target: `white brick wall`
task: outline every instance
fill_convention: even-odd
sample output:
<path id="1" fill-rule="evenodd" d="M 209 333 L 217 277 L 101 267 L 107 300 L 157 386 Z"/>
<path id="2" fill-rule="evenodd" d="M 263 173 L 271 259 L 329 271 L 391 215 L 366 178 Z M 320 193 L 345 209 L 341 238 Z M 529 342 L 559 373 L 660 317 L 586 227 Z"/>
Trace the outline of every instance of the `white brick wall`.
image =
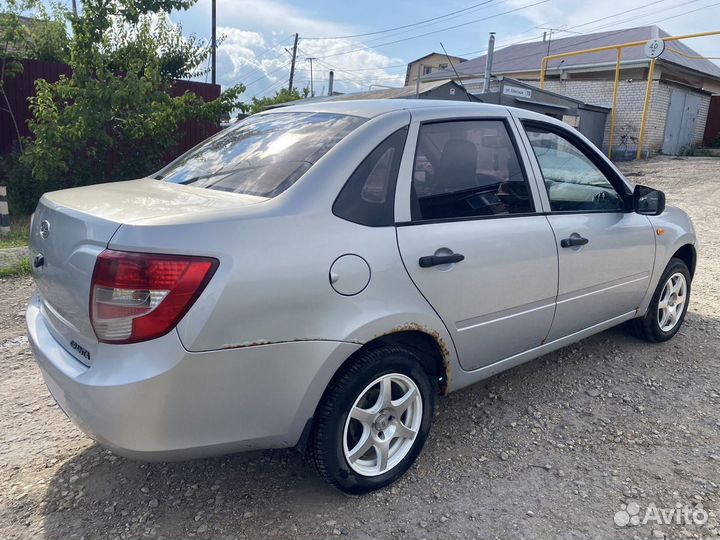
<path id="1" fill-rule="evenodd" d="M 697 120 L 695 126 L 695 135 L 694 133 L 695 142 L 698 146 L 702 144 L 711 101 L 711 96 L 707 95 L 702 95 Z"/>
<path id="2" fill-rule="evenodd" d="M 617 156 L 624 150 L 634 155 L 638 142 L 647 81 L 639 80 L 621 80 L 618 89 L 618 107 L 616 115 L 613 145 Z M 672 91 L 672 86 L 662 81 L 653 81 L 644 143 L 644 147 L 651 155 L 660 152 L 663 143 L 666 117 Z M 613 81 L 593 80 L 569 80 L 548 80 L 545 86 L 547 90 L 571 97 L 593 105 L 612 107 Z M 702 141 L 710 100 L 709 96 L 701 94 L 701 106 L 695 126 L 695 139 L 698 144 Z M 609 141 L 610 115 L 608 115 L 606 126 L 604 142 L 605 149 Z"/>

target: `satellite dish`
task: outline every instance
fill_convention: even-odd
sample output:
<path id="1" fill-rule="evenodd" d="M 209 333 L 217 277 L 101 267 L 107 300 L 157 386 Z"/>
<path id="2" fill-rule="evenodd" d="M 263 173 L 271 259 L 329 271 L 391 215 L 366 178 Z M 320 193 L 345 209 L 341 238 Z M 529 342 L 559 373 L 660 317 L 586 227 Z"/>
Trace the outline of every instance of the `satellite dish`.
<path id="1" fill-rule="evenodd" d="M 656 58 L 660 56 L 665 50 L 665 44 L 664 40 L 660 39 L 652 39 L 645 43 L 644 50 L 646 58 Z"/>

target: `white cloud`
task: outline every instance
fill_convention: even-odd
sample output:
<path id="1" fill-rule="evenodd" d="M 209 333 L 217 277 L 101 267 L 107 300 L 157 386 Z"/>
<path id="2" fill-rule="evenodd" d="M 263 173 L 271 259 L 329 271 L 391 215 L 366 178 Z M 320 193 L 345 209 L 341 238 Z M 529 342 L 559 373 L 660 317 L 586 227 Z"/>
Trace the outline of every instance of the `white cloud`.
<path id="1" fill-rule="evenodd" d="M 236 28 L 228 27 L 217 27 L 218 35 L 223 37 L 219 49 L 221 60 L 227 60 L 233 65 L 232 73 L 224 72 L 225 77 L 236 77 L 244 66 L 253 66 L 257 65 L 255 49 L 265 47 L 265 41 L 263 36 L 257 32 L 244 31 Z"/>
<path id="2" fill-rule="evenodd" d="M 297 31 L 301 36 L 325 36 L 353 34 L 357 29 L 323 19 L 319 14 L 301 11 L 278 0 L 236 0 L 218 3 L 218 33 L 226 37 L 218 49 L 218 80 L 223 86 L 241 82 L 247 85 L 246 97 L 273 93 L 284 85 L 280 83 L 288 80 L 290 56 L 286 50 L 292 48 L 292 34 Z M 313 76 L 316 95 L 327 92 L 328 71 L 335 68 L 335 90 L 344 92 L 367 90 L 370 84 L 400 86 L 404 84 L 404 60 L 364 48 L 362 44 L 348 39 L 316 40 L 302 38 L 300 42 L 296 63 L 295 86 L 301 88 L 310 83 L 310 64 L 304 59 L 311 56 L 320 58 L 313 64 Z M 209 14 L 210 0 L 201 0 L 197 7 Z M 328 55 L 358 49 L 348 54 L 322 58 Z"/>

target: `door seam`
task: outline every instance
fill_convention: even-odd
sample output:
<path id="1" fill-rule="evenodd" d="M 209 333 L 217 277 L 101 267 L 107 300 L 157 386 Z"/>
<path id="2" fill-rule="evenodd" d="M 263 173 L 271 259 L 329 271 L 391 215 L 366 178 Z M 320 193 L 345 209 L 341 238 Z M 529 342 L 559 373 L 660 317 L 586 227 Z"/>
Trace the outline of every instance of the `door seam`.
<path id="1" fill-rule="evenodd" d="M 556 260 L 557 264 L 556 265 L 557 272 L 556 273 L 556 290 L 553 315 L 551 323 L 545 336 L 541 341 L 541 345 L 544 345 L 552 331 L 557 313 L 559 292 L 560 274 L 560 268 L 559 247 L 558 249 L 559 242 L 557 236 L 548 216 L 544 215 L 546 220 L 555 240 Z"/>

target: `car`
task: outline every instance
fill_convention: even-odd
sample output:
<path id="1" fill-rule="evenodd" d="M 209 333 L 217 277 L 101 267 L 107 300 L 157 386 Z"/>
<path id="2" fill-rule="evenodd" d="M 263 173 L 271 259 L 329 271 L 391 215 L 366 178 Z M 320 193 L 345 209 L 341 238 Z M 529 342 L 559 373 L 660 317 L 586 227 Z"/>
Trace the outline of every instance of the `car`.
<path id="1" fill-rule="evenodd" d="M 306 454 L 324 479 L 347 493 L 366 493 L 398 479 L 415 462 L 430 432 L 436 398 L 626 321 L 646 340 L 660 343 L 676 335 L 687 312 L 698 249 L 692 223 L 684 211 L 665 205 L 664 193 L 644 186 L 632 187 L 613 164 L 576 130 L 549 116 L 496 105 L 427 100 L 372 100 L 299 104 L 254 115 L 208 139 L 149 178 L 68 189 L 43 195 L 32 218 L 30 243 L 36 292 L 26 309 L 29 341 L 48 388 L 64 412 L 89 436 L 121 456 L 150 461 L 180 460 L 254 449 L 296 447 Z"/>

